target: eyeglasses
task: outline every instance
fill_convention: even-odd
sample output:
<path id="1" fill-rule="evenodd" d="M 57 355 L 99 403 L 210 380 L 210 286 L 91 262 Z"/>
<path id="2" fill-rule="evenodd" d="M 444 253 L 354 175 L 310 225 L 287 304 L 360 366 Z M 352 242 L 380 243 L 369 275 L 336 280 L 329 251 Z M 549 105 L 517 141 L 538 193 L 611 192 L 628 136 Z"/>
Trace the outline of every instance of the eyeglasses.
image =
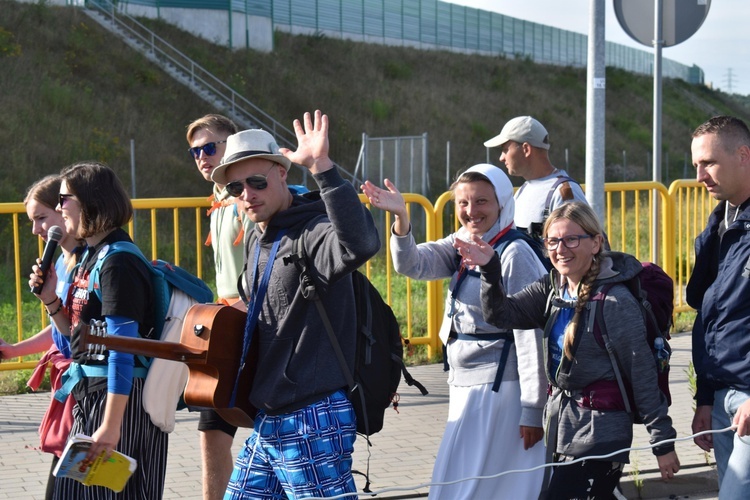
<path id="1" fill-rule="evenodd" d="M 189 152 L 194 159 L 198 159 L 200 157 L 201 151 L 207 156 L 212 156 L 216 154 L 216 145 L 219 144 L 225 143 L 228 141 L 224 140 L 222 141 L 208 142 L 202 146 L 194 147 L 189 148 Z"/>
<path id="2" fill-rule="evenodd" d="M 592 236 L 587 234 L 582 235 L 572 235 L 566 236 L 562 238 L 545 238 L 543 239 L 546 250 L 556 250 L 561 242 L 565 247 L 569 249 L 573 249 L 579 247 L 581 239 L 592 238 Z"/>
<path id="3" fill-rule="evenodd" d="M 250 176 L 243 180 L 234 181 L 227 184 L 225 187 L 230 196 L 238 197 L 243 193 L 245 183 L 251 188 L 255 190 L 263 190 L 267 188 L 268 184 L 267 178 L 271 171 L 278 163 L 273 163 L 270 170 L 265 175 L 257 174 Z"/>
<path id="4" fill-rule="evenodd" d="M 66 204 L 68 199 L 72 198 L 76 195 L 70 194 L 66 194 L 60 193 L 59 196 L 59 207 L 64 208 Z"/>

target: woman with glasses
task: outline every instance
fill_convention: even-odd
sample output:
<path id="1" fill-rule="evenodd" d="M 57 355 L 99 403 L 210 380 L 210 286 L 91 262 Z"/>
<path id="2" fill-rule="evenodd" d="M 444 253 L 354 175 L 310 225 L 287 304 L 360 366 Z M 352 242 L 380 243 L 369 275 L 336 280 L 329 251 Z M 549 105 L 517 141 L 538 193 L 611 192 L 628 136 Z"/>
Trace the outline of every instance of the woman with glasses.
<path id="1" fill-rule="evenodd" d="M 53 326 L 49 325 L 35 335 L 15 344 L 9 344 L 0 339 L 0 359 L 7 359 L 44 352 L 27 385 L 36 390 L 42 381 L 48 366 L 50 367 L 50 382 L 53 393 L 60 388 L 62 376 L 70 362 L 71 355 L 69 339 Z M 55 210 L 59 199 L 59 188 L 61 181 L 59 175 L 49 175 L 34 183 L 28 190 L 24 200 L 25 209 L 32 226 L 32 234 L 37 235 L 47 242 L 50 228 L 56 227 L 63 229 L 64 225 L 60 213 Z M 66 399 L 65 403 L 57 401 L 53 397 L 43 419 L 40 428 L 41 450 L 54 454 L 45 497 L 51 500 L 54 489 L 55 478 L 52 472 L 64 447 L 72 419 L 72 399 Z M 63 230 L 58 243 L 62 252 L 50 272 L 64 277 L 76 262 L 82 251 L 81 242 L 72 235 Z M 45 304 L 48 314 L 54 315 L 66 305 L 68 285 L 62 278 L 57 284 L 54 297 Z"/>
<path id="2" fill-rule="evenodd" d="M 541 330 L 520 331 L 497 327 L 484 321 L 481 308 L 479 274 L 462 260 L 455 247 L 457 241 L 468 241 L 473 237 L 486 242 L 491 252 L 495 244 L 502 266 L 501 276 L 496 279 L 515 292 L 540 278 L 546 272 L 539 259 L 514 226 L 514 205 L 512 184 L 502 170 L 490 164 L 478 164 L 464 171 L 451 187 L 457 218 L 461 225 L 458 231 L 440 240 L 416 244 L 404 198 L 390 181 L 385 180 L 385 189 L 379 188 L 368 181 L 361 187 L 371 204 L 395 214 L 390 243 L 395 270 L 413 279 L 428 280 L 450 278 L 440 337 L 445 344 L 449 370 L 448 381 L 450 392 L 448 420 L 434 466 L 429 499 L 536 498 L 541 488 L 543 471 L 447 483 L 479 476 L 493 476 L 509 470 L 538 467 L 544 464 L 542 416 L 547 386 L 542 367 L 541 346 Z"/>
<path id="3" fill-rule="evenodd" d="M 119 252 L 108 256 L 101 267 L 98 281 L 101 294 L 90 292 L 88 287 L 91 273 L 98 260 L 106 255 L 112 243 L 119 241 L 133 242 L 123 228 L 133 216 L 133 207 L 121 182 L 109 167 L 96 162 L 82 162 L 62 170 L 58 206 L 66 232 L 86 241 L 87 247 L 71 275 L 70 308 L 50 311 L 51 319 L 61 332 L 69 333 L 73 358 L 62 391 L 69 390 L 76 400 L 71 436 L 80 433 L 90 436 L 94 439 L 87 458 L 92 459 L 103 452 L 107 457 L 114 449 L 135 459 L 138 465 L 122 492 L 117 493 L 105 487 L 88 486 L 69 478 L 56 478 L 54 498 L 66 500 L 137 499 L 157 499 L 162 497 L 166 470 L 168 435 L 152 423 L 142 404 L 142 392 L 146 368 L 139 357 L 115 351 L 106 351 L 103 356 L 90 356 L 85 345 L 81 345 L 81 331 L 93 320 L 105 321 L 108 335 L 131 337 L 148 337 L 153 328 L 153 291 L 151 285 L 151 270 L 138 257 L 127 252 Z M 53 272 L 43 282 L 40 298 L 47 304 L 53 301 L 57 278 Z M 28 285 L 42 284 L 39 268 L 35 266 Z"/>
<path id="4" fill-rule="evenodd" d="M 569 202 L 552 212 L 543 227 L 544 244 L 554 268 L 548 276 L 509 296 L 498 279 L 500 267 L 492 249 L 478 237 L 457 246 L 466 263 L 480 267 L 482 283 L 482 307 L 487 321 L 502 328 L 544 328 L 545 369 L 552 389 L 545 410 L 548 453 L 557 464 L 546 490 L 548 499 L 593 498 L 611 498 L 626 463 L 633 436 L 632 414 L 607 403 L 614 398 L 603 391 L 613 386 L 616 376 L 610 356 L 593 335 L 592 294 L 602 284 L 613 284 L 601 306 L 607 334 L 624 378 L 630 382 L 636 407 L 651 436 L 652 444 L 675 438 L 676 434 L 669 416 L 667 400 L 658 387 L 655 360 L 646 339 L 646 328 L 639 304 L 623 282 L 637 275 L 642 266 L 638 260 L 628 254 L 604 251 L 602 229 L 596 215 L 588 205 L 580 202 Z M 680 468 L 673 441 L 654 448 L 662 478 L 668 481 Z M 606 458 L 584 459 L 609 454 Z M 619 387 L 614 384 L 615 393 L 619 396 Z"/>

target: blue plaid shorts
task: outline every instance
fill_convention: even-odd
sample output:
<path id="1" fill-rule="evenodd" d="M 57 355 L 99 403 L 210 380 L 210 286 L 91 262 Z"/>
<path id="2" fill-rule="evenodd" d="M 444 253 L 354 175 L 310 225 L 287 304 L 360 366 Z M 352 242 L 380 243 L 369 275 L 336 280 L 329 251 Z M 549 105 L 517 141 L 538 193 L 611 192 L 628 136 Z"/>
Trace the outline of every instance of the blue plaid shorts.
<path id="1" fill-rule="evenodd" d="M 256 418 L 254 431 L 246 441 L 236 460 L 234 470 L 225 494 L 224 500 L 272 499 L 324 497 L 357 492 L 351 471 L 353 446 L 356 436 L 356 419 L 352 405 L 342 390 L 322 400 L 294 412 L 271 417 L 260 411 Z"/>

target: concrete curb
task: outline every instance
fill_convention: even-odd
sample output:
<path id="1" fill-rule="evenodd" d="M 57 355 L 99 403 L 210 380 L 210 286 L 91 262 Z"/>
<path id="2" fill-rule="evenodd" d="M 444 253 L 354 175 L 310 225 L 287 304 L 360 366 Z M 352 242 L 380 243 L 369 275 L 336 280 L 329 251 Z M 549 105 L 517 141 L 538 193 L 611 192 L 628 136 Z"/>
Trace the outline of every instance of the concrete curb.
<path id="1" fill-rule="evenodd" d="M 636 485 L 636 480 L 632 475 L 624 476 L 620 483 L 623 495 L 628 499 L 665 499 L 688 498 L 692 499 L 705 498 L 718 498 L 718 478 L 715 466 L 689 466 L 690 468 L 681 470 L 673 479 L 668 482 L 662 481 L 660 474 L 656 472 L 648 472 L 639 476 L 638 480 L 642 481 L 640 492 Z"/>

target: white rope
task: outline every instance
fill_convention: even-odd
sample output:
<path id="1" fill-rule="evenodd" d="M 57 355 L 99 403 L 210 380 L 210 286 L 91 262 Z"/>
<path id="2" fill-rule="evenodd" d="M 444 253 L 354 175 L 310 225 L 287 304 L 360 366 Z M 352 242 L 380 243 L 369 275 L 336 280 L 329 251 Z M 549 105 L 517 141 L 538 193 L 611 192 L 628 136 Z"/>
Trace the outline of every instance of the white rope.
<path id="1" fill-rule="evenodd" d="M 599 455 L 580 457 L 571 461 L 544 464 L 530 469 L 510 470 L 504 471 L 493 475 L 468 477 L 446 482 L 433 482 L 425 483 L 414 486 L 392 487 L 369 492 L 347 493 L 325 498 L 334 499 L 345 498 L 355 496 L 374 496 L 385 493 L 404 491 L 411 491 L 429 487 L 430 486 L 443 486 L 455 484 L 466 481 L 497 478 L 509 474 L 532 472 L 547 467 L 555 467 L 572 465 L 579 462 L 587 460 L 599 460 L 608 458 L 625 452 L 646 450 L 669 443 L 680 441 L 691 440 L 699 436 L 707 434 L 727 432 L 736 430 L 736 426 L 732 425 L 723 429 L 702 431 L 686 437 L 669 439 L 645 446 L 625 448 L 605 455 Z"/>

